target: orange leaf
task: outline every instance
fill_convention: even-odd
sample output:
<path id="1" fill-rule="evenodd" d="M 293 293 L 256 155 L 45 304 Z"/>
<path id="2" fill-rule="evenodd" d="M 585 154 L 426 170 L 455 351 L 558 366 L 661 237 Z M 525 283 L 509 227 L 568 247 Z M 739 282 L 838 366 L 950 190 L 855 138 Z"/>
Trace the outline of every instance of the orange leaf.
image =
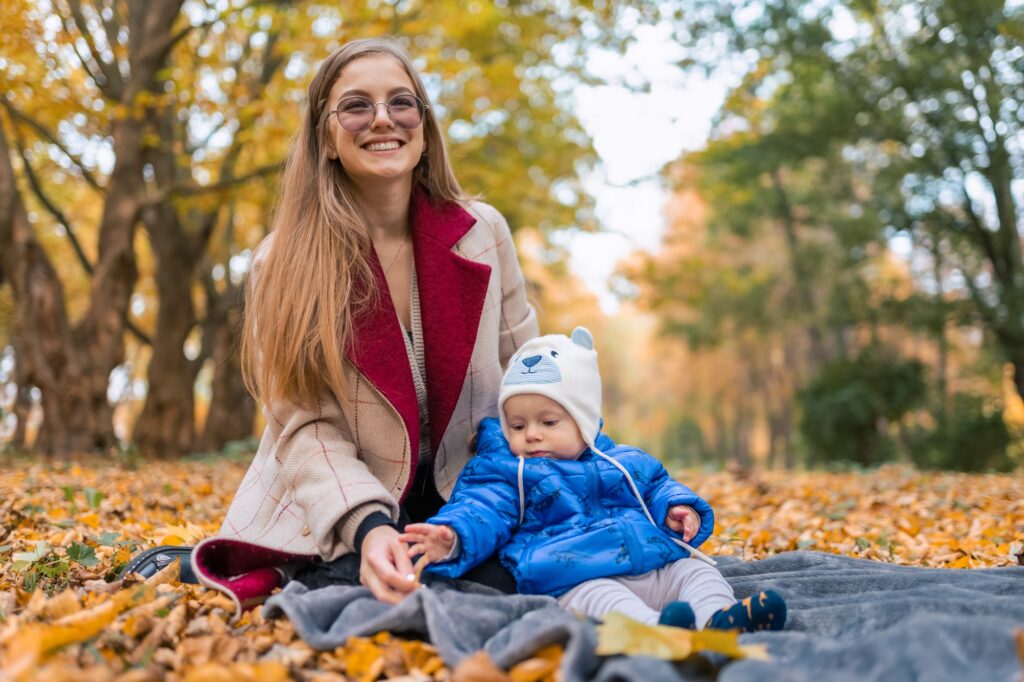
<path id="1" fill-rule="evenodd" d="M 549 679 L 553 679 L 559 667 L 564 649 L 558 645 L 551 645 L 538 651 L 534 656 L 515 665 L 509 672 L 509 676 L 513 682 L 538 682 Z"/>
<path id="2" fill-rule="evenodd" d="M 462 660 L 454 670 L 451 677 L 451 682 L 511 682 L 510 677 L 495 664 L 486 652 L 480 650 Z"/>
<path id="3" fill-rule="evenodd" d="M 227 664 L 209 663 L 188 669 L 182 682 L 283 682 L 290 679 L 287 666 L 277 662 L 262 662 L 260 663 L 237 663 Z"/>
<path id="4" fill-rule="evenodd" d="M 969 555 L 965 555 L 954 561 L 950 564 L 950 568 L 972 568 L 973 564 Z"/>
<path id="5" fill-rule="evenodd" d="M 357 637 L 351 637 L 346 645 L 344 658 L 347 675 L 351 678 L 355 678 L 363 682 L 371 682 L 377 679 L 383 669 L 384 662 L 381 648 L 369 639 Z"/>
<path id="6" fill-rule="evenodd" d="M 89 513 L 79 517 L 79 521 L 94 529 L 99 527 L 99 515 L 96 513 Z"/>

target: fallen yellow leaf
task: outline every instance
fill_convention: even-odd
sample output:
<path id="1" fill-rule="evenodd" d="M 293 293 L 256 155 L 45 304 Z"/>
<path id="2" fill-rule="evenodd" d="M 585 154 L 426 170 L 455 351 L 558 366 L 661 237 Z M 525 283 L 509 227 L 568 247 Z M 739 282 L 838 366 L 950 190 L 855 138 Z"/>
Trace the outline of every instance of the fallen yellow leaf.
<path id="1" fill-rule="evenodd" d="M 631 655 L 645 655 L 666 660 L 682 660 L 699 651 L 712 651 L 736 658 L 749 658 L 765 660 L 769 657 L 763 645 L 739 645 L 738 633 L 734 631 L 704 630 L 694 631 L 664 626 L 643 624 L 620 613 L 608 613 L 604 619 L 604 623 L 598 626 L 598 643 L 596 654 L 603 656 L 620 654 Z"/>
<path id="2" fill-rule="evenodd" d="M 148 537 L 152 540 L 160 538 L 160 541 L 156 544 L 171 545 L 189 545 L 194 544 L 204 537 L 204 531 L 197 526 L 191 523 L 184 525 L 169 525 L 159 529 Z"/>

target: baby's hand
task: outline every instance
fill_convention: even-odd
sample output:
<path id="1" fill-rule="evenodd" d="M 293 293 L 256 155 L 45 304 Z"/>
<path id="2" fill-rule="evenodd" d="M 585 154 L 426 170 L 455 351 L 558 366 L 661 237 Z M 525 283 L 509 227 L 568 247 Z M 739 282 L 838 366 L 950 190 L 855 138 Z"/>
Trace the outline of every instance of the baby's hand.
<path id="1" fill-rule="evenodd" d="M 399 536 L 399 540 L 409 545 L 408 554 L 409 558 L 419 555 L 423 555 L 429 563 L 436 563 L 446 558 L 450 552 L 455 542 L 456 534 L 452 527 L 425 523 L 407 524 L 404 532 Z"/>
<path id="2" fill-rule="evenodd" d="M 694 509 L 687 505 L 676 505 L 669 508 L 665 521 L 666 525 L 672 530 L 682 535 L 684 541 L 689 542 L 697 533 L 700 527 L 700 519 Z"/>

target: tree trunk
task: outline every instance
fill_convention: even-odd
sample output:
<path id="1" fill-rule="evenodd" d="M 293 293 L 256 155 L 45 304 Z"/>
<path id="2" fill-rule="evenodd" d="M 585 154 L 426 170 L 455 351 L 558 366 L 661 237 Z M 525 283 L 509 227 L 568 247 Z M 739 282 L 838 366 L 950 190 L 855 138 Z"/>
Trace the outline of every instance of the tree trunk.
<path id="1" fill-rule="evenodd" d="M 147 371 L 149 382 L 144 407 L 134 426 L 133 440 L 141 452 L 164 457 L 178 456 L 192 451 L 194 447 L 194 370 L 184 352 L 184 345 L 194 323 L 194 316 L 190 285 L 193 270 L 190 255 L 180 254 L 182 243 L 161 244 L 160 238 L 153 241 L 156 258 L 156 280 L 160 296 L 155 331 L 152 337 L 152 352 Z M 174 209 L 168 205 L 165 209 L 173 214 Z"/>
<path id="2" fill-rule="evenodd" d="M 74 370 L 71 337 L 65 306 L 63 287 L 51 263 L 34 236 L 29 218 L 16 185 L 6 134 L 0 124 L 0 264 L 4 281 L 9 282 L 13 289 L 15 306 L 14 331 L 19 369 L 19 388 L 35 385 L 42 391 L 44 412 L 50 416 L 41 429 L 36 445 L 44 452 L 71 452 L 79 443 L 71 440 L 85 418 L 75 399 L 84 393 L 80 374 Z"/>
<path id="3" fill-rule="evenodd" d="M 204 341 L 208 333 L 212 344 L 210 355 L 213 365 L 212 397 L 201 441 L 203 450 L 220 450 L 229 442 L 252 437 L 256 406 L 243 381 L 238 343 L 245 303 L 244 286 L 239 289 L 229 288 L 228 292 L 217 297 L 217 304 L 211 307 L 209 314 L 216 313 L 204 333 Z"/>
<path id="4" fill-rule="evenodd" d="M 159 303 L 150 361 L 147 369 L 148 387 L 144 407 L 134 427 L 133 440 L 141 451 L 165 457 L 174 457 L 193 451 L 195 444 L 194 382 L 197 370 L 184 354 L 184 345 L 195 324 L 195 312 L 192 297 L 192 283 L 202 242 L 186 231 L 177 207 L 170 201 L 165 201 L 145 212 L 143 222 L 155 256 L 156 280 Z M 178 184 L 185 172 L 180 171 L 175 155 L 176 130 L 173 109 L 165 108 L 151 112 L 150 123 L 157 132 L 162 144 L 149 150 L 147 157 L 152 166 L 157 187 L 165 190 Z"/>
<path id="5" fill-rule="evenodd" d="M 935 309 L 935 317 L 933 324 L 937 350 L 936 384 L 937 396 L 935 416 L 939 432 L 945 433 L 947 424 L 948 342 L 946 331 L 946 324 L 947 320 L 945 302 L 942 289 L 943 273 L 943 257 L 938 229 L 931 229 L 930 234 L 930 244 L 933 260 L 933 276 L 935 280 L 936 292 L 934 301 Z"/>
<path id="6" fill-rule="evenodd" d="M 15 428 L 9 444 L 16 451 L 24 451 L 28 449 L 27 436 L 27 424 L 30 417 L 32 405 L 31 391 L 32 387 L 26 372 L 26 361 L 22 356 L 19 346 L 19 340 L 16 333 L 11 343 L 14 348 L 15 368 L 14 380 L 16 393 L 13 408 L 13 413 L 15 420 Z"/>
<path id="7" fill-rule="evenodd" d="M 147 370 L 148 386 L 144 407 L 134 426 L 133 440 L 142 452 L 165 457 L 178 456 L 192 451 L 195 444 L 194 386 L 195 370 L 184 352 L 184 345 L 195 323 L 191 286 L 195 270 L 196 250 L 192 241 L 182 228 L 176 208 L 169 200 L 146 212 L 144 222 L 155 257 L 157 290 L 159 297 L 159 307 L 152 342 L 152 353 Z M 158 182 L 166 186 L 173 184 L 175 177 L 173 156 L 159 152 L 151 156 Z M 155 120 L 159 128 L 161 137 L 170 149 L 170 126 L 166 124 L 166 111 Z"/>

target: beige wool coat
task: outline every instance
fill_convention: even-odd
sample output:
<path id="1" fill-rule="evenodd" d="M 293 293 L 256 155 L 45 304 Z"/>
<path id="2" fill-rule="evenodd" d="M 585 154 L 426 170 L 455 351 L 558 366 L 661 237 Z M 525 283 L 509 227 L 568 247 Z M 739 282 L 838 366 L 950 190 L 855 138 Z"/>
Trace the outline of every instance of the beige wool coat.
<path id="1" fill-rule="evenodd" d="M 362 520 L 377 510 L 397 521 L 399 504 L 411 483 L 418 459 L 419 417 L 414 385 L 401 330 L 389 296 L 381 295 L 378 310 L 356 324 L 356 346 L 346 363 L 351 395 L 323 394 L 312 410 L 281 401 L 263 407 L 267 425 L 258 450 L 230 506 L 218 536 L 204 541 L 193 554 L 193 565 L 202 583 L 228 593 L 241 606 L 252 603 L 262 589 L 255 578 L 245 594 L 232 593 L 230 585 L 252 569 L 315 556 L 328 561 L 355 550 L 354 536 Z M 470 453 L 470 440 L 482 418 L 496 415 L 498 390 L 506 363 L 520 345 L 538 334 L 536 315 L 527 298 L 509 227 L 499 211 L 481 202 L 434 204 L 419 190 L 412 195 L 410 217 L 421 312 L 434 479 L 440 495 L 447 500 Z"/>

